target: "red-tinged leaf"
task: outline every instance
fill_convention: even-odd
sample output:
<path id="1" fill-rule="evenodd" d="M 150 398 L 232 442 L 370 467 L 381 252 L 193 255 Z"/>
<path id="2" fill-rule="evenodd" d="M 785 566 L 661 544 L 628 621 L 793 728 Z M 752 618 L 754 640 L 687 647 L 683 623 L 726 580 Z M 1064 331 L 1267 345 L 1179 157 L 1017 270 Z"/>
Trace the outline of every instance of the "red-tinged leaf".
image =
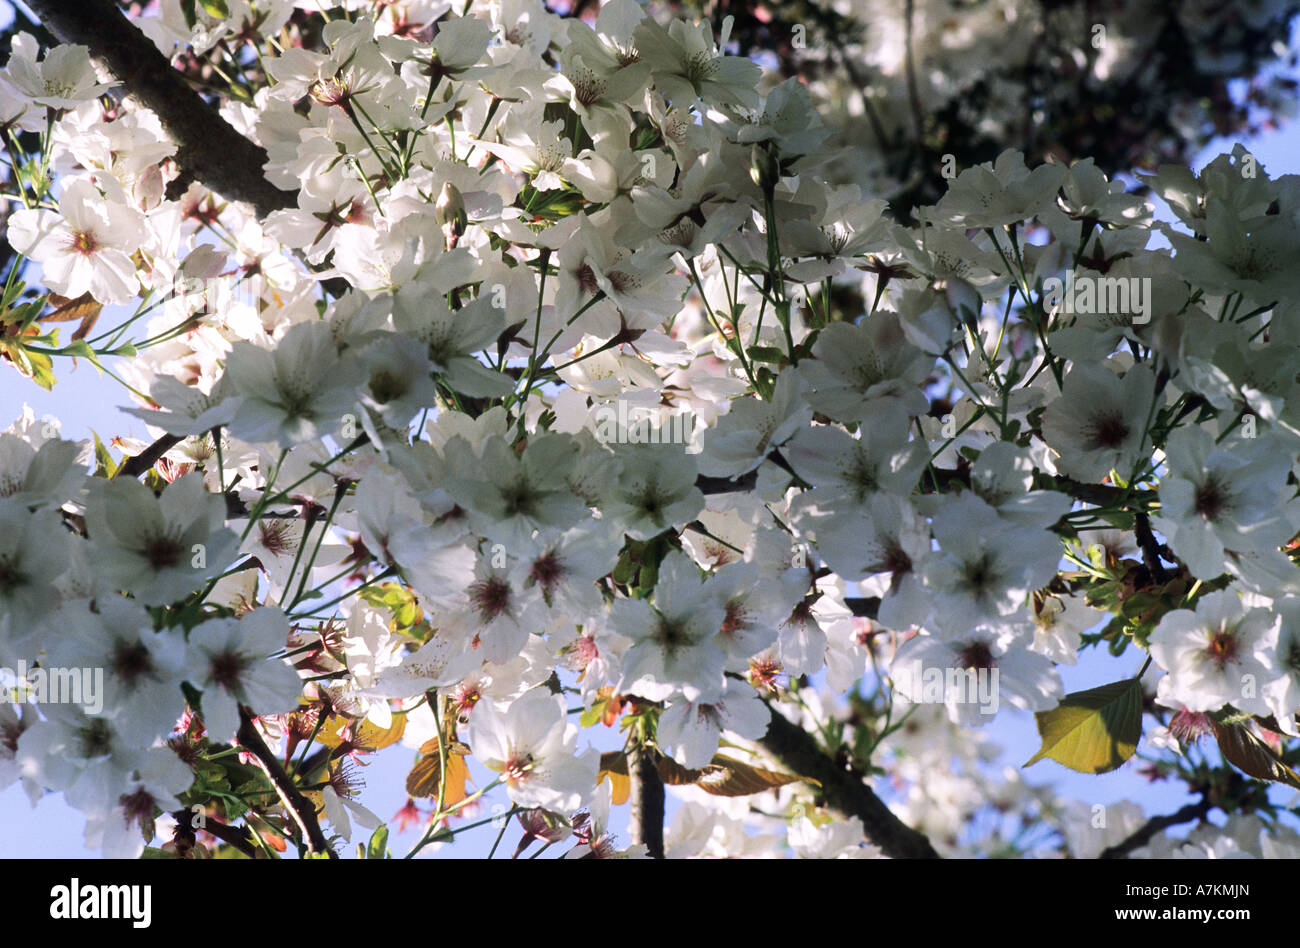
<path id="1" fill-rule="evenodd" d="M 1281 783 L 1300 790 L 1300 777 L 1279 757 L 1278 753 L 1246 726 L 1242 724 L 1224 724 L 1210 721 L 1223 758 L 1246 774 L 1264 780 Z"/>

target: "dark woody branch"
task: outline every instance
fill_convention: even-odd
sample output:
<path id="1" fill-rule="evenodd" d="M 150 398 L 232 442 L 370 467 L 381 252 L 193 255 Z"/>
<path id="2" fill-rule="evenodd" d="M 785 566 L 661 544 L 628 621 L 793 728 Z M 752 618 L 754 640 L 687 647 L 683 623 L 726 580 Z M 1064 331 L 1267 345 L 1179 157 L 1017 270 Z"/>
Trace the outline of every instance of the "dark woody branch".
<path id="1" fill-rule="evenodd" d="M 264 858 L 262 854 L 252 842 L 251 832 L 248 828 L 229 825 L 208 817 L 200 828 L 220 841 L 229 845 L 250 859 Z M 188 809 L 180 809 L 171 813 L 177 823 L 176 836 L 178 840 L 183 840 L 191 847 L 195 841 L 195 827 L 193 823 L 193 812 Z"/>
<path id="2" fill-rule="evenodd" d="M 248 202 L 261 218 L 276 210 L 296 206 L 296 193 L 280 190 L 265 179 L 262 169 L 268 157 L 263 149 L 240 134 L 184 80 L 157 48 L 127 18 L 111 0 L 28 0 L 28 6 L 59 41 L 88 47 L 91 58 L 102 64 L 138 103 L 154 112 L 178 150 L 174 159 L 182 171 L 228 200 Z"/>
<path id="3" fill-rule="evenodd" d="M 654 748 L 638 742 L 627 753 L 630 790 L 629 800 L 630 812 L 629 822 L 631 839 L 634 844 L 644 844 L 650 858 L 664 859 L 664 839 L 665 791 L 663 781 L 658 771 Z"/>
<path id="4" fill-rule="evenodd" d="M 331 858 L 337 858 L 337 854 L 330 848 L 320 827 L 315 808 L 309 800 L 300 792 L 275 755 L 266 744 L 246 709 L 240 706 L 240 726 L 237 736 L 238 742 L 253 755 L 272 783 L 286 808 L 302 832 L 309 851 L 313 853 L 325 853 Z"/>
<path id="5" fill-rule="evenodd" d="M 1121 842 L 1102 851 L 1099 855 L 1098 859 L 1115 859 L 1127 857 L 1131 852 L 1144 846 L 1159 833 L 1173 826 L 1195 821 L 1203 820 L 1214 807 L 1206 798 L 1199 802 L 1187 805 L 1171 815 L 1152 818 L 1138 830 Z"/>
<path id="6" fill-rule="evenodd" d="M 926 836 L 903 823 L 870 788 L 859 773 L 837 765 L 806 731 L 773 709 L 768 732 L 759 743 L 791 772 L 817 780 L 827 805 L 847 817 L 857 817 L 862 821 L 867 838 L 891 858 L 932 859 L 940 857 Z"/>

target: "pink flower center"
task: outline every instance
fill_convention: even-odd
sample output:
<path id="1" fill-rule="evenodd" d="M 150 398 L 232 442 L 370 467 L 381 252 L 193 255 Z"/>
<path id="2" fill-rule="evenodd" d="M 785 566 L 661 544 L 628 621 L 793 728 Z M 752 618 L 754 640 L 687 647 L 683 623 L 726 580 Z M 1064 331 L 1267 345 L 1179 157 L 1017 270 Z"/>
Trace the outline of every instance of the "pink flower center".
<path id="1" fill-rule="evenodd" d="M 470 596 L 483 621 L 489 622 L 508 612 L 511 599 L 511 590 L 509 584 L 497 577 L 492 577 L 475 583 L 470 588 Z"/>
<path id="2" fill-rule="evenodd" d="M 957 667 L 964 668 L 971 668 L 988 670 L 994 668 L 996 664 L 988 644 L 982 641 L 976 641 L 968 644 L 962 652 L 957 657 Z"/>
<path id="3" fill-rule="evenodd" d="M 1222 670 L 1228 663 L 1235 663 L 1237 659 L 1238 647 L 1238 642 L 1233 632 L 1225 628 L 1221 628 L 1212 635 L 1205 653 L 1218 669 Z"/>
<path id="4" fill-rule="evenodd" d="M 94 233 L 87 231 L 82 231 L 74 234 L 71 240 L 70 245 L 73 252 L 86 256 L 94 254 L 99 247 L 98 241 Z"/>
<path id="5" fill-rule="evenodd" d="M 513 786 L 523 781 L 534 766 L 534 760 L 532 754 L 520 755 L 513 754 L 505 763 L 502 774 L 507 783 Z"/>

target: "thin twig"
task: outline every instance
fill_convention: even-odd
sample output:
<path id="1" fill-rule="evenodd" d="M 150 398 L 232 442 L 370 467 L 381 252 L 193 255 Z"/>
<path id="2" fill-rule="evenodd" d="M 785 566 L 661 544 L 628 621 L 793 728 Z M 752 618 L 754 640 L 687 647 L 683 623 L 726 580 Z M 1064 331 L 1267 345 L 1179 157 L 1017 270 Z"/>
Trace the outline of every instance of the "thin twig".
<path id="1" fill-rule="evenodd" d="M 1171 815 L 1153 818 L 1138 830 L 1121 842 L 1102 851 L 1099 855 L 1098 859 L 1111 859 L 1124 858 L 1134 850 L 1146 845 L 1154 836 L 1172 826 L 1204 819 L 1214 807 L 1206 798 L 1196 803 L 1187 805 Z"/>

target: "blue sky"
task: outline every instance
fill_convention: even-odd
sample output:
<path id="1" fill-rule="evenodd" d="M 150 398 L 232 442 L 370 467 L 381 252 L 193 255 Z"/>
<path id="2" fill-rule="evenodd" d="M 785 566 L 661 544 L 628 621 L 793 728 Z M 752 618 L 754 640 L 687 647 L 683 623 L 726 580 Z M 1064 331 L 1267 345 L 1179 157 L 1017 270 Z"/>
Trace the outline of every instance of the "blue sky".
<path id="1" fill-rule="evenodd" d="M 91 364 L 60 359 L 54 368 L 60 379 L 53 392 L 46 393 L 5 365 L 0 365 L 0 429 L 8 425 L 26 402 L 38 416 L 51 415 L 63 421 L 63 437 L 77 439 L 88 438 L 93 429 L 106 441 L 112 434 L 148 438 L 145 424 L 117 410 L 132 403 L 127 392 L 111 378 L 100 375 Z M 0 791 L 0 854 L 45 857 L 95 856 L 81 844 L 85 819 L 56 796 L 46 796 L 33 810 L 19 785 Z M 1172 812 L 1193 799 L 1173 784 L 1151 784 L 1135 773 L 1131 763 L 1113 773 L 1096 777 L 1075 774 L 1049 760 L 1021 772 L 1029 784 L 1053 784 L 1059 793 L 1091 804 L 1109 804 L 1125 799 L 1140 802 L 1149 814 Z M 378 754 L 362 772 L 367 784 L 359 800 L 386 821 L 405 803 L 404 778 L 415 756 L 397 747 Z M 1140 658 L 1132 649 L 1118 660 L 1094 648 L 1083 655 L 1078 665 L 1059 669 L 1067 691 L 1080 690 L 1136 674 Z M 1300 125 L 1292 123 L 1279 130 L 1243 142 L 1271 177 L 1300 172 Z M 1001 763 L 1018 767 L 1037 750 L 1039 743 L 1032 714 L 1006 708 L 990 726 L 990 734 L 1006 749 Z M 460 856 L 486 855 L 496 834 L 495 827 L 487 826 L 467 832 L 463 842 L 444 849 L 444 853 Z M 1221 152 L 1230 151 L 1233 141 L 1222 139 L 1203 151 L 1194 163 L 1198 169 Z M 419 836 L 415 830 L 394 836 L 391 847 L 400 856 Z M 619 744 L 616 733 L 598 726 L 600 747 L 607 750 Z M 613 829 L 626 841 L 626 809 L 615 808 Z M 508 829 L 499 856 L 508 855 L 519 835 L 517 829 Z M 471 770 L 481 787 L 489 777 L 474 764 Z M 505 799 L 494 793 L 480 815 L 491 815 L 491 805 Z M 9 19 L 7 5 L 0 4 L 0 25 Z M 1287 799 L 1281 788 L 1273 790 L 1275 799 Z M 104 325 L 111 325 L 112 313 L 104 314 Z M 1171 219 L 1162 206 L 1160 217 Z M 360 831 L 353 841 L 365 841 Z"/>

